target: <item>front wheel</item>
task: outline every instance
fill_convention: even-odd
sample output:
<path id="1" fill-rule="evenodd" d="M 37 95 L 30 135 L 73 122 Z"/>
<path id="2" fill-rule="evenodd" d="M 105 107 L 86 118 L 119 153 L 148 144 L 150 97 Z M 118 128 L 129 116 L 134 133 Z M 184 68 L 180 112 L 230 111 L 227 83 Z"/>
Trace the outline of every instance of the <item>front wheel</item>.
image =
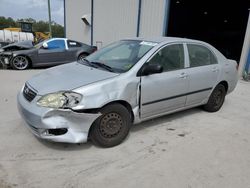
<path id="1" fill-rule="evenodd" d="M 210 96 L 208 101 L 206 105 L 203 106 L 206 111 L 211 112 L 215 112 L 219 110 L 222 106 L 224 102 L 225 98 L 226 92 L 225 86 L 221 84 L 220 84 L 216 86 Z"/>
<path id="2" fill-rule="evenodd" d="M 131 116 L 127 108 L 122 105 L 118 104 L 110 104 L 102 109 L 101 111 L 102 115 L 96 120 L 92 126 L 90 133 L 90 137 L 91 139 L 94 143 L 103 147 L 111 147 L 115 146 L 119 144 L 125 139 L 129 132 L 129 130 L 131 126 Z"/>
<path id="3" fill-rule="evenodd" d="M 27 57 L 23 56 L 17 56 L 13 58 L 11 62 L 11 66 L 13 69 L 20 70 L 24 70 L 28 68 L 30 64 L 30 63 Z"/>

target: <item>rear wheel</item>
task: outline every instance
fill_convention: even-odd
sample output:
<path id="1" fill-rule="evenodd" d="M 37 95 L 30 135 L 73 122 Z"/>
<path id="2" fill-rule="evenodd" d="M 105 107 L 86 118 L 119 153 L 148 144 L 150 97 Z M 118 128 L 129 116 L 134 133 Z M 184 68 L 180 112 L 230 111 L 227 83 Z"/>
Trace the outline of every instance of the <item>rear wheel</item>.
<path id="1" fill-rule="evenodd" d="M 89 54 L 83 53 L 79 55 L 77 59 L 79 61 L 83 61 L 88 55 Z"/>
<path id="2" fill-rule="evenodd" d="M 20 70 L 24 70 L 28 68 L 30 64 L 30 63 L 27 57 L 23 56 L 18 56 L 14 57 L 11 61 L 11 66 L 13 69 Z"/>
<path id="3" fill-rule="evenodd" d="M 226 92 L 225 86 L 221 84 L 217 85 L 213 91 L 210 96 L 207 104 L 203 106 L 206 111 L 211 112 L 215 112 L 219 110 L 222 106 L 224 102 L 225 98 Z"/>
<path id="4" fill-rule="evenodd" d="M 110 104 L 102 109 L 101 111 L 102 115 L 96 120 L 92 126 L 90 134 L 90 138 L 94 143 L 103 147 L 111 147 L 115 146 L 119 144 L 125 139 L 129 132 L 129 130 L 131 126 L 131 117 L 129 112 L 125 106 L 118 104 Z"/>

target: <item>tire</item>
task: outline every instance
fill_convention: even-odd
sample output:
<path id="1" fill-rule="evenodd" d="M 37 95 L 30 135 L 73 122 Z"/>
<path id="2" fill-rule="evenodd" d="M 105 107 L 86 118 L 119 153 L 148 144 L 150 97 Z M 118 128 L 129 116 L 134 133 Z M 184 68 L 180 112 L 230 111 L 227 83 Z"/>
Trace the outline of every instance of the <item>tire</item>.
<path id="1" fill-rule="evenodd" d="M 6 67 L 4 61 L 2 60 L 4 59 L 0 57 L 0 69 L 4 69 Z"/>
<path id="2" fill-rule="evenodd" d="M 88 54 L 84 53 L 83 53 L 79 55 L 77 59 L 78 61 L 82 61 L 84 58 L 88 56 Z"/>
<path id="3" fill-rule="evenodd" d="M 217 85 L 211 94 L 208 101 L 206 105 L 203 106 L 204 110 L 208 111 L 209 112 L 215 112 L 219 110 L 222 106 L 224 102 L 226 94 L 226 90 L 224 85 L 220 84 L 218 85 Z"/>
<path id="4" fill-rule="evenodd" d="M 111 104 L 101 109 L 101 111 L 102 115 L 94 122 L 91 128 L 90 133 L 90 138 L 94 144 L 104 147 L 112 147 L 117 145 L 121 143 L 127 136 L 132 123 L 131 118 L 131 116 L 127 108 L 120 104 Z"/>
<path id="5" fill-rule="evenodd" d="M 11 67 L 16 70 L 23 70 L 27 69 L 30 65 L 30 62 L 28 58 L 24 56 L 18 56 L 14 57 L 11 61 Z"/>

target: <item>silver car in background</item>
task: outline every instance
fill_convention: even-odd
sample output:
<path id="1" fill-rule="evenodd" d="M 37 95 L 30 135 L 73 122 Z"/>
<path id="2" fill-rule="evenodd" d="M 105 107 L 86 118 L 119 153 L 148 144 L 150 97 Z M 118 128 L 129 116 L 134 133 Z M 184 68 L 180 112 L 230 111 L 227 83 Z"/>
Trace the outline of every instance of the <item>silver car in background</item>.
<path id="1" fill-rule="evenodd" d="M 120 144 L 128 134 L 131 125 L 163 115 L 198 106 L 203 106 L 206 111 L 213 112 L 218 111 L 221 107 L 227 94 L 233 91 L 237 83 L 237 63 L 224 57 L 220 52 L 210 45 L 204 42 L 180 38 L 163 37 L 155 39 L 136 38 L 123 40 L 113 43 L 106 47 L 77 62 L 63 65 L 46 70 L 27 81 L 18 95 L 18 106 L 20 113 L 33 133 L 40 138 L 58 142 L 79 143 L 87 142 L 88 137 L 95 143 L 105 147 L 110 147 Z"/>

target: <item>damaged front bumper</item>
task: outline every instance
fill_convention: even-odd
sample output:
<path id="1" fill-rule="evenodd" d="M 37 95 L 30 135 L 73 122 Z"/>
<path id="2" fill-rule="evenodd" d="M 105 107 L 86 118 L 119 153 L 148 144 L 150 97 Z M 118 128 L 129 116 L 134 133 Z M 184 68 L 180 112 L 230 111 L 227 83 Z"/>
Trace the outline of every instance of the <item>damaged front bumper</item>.
<path id="1" fill-rule="evenodd" d="M 92 124 L 101 114 L 99 113 L 81 113 L 75 112 L 69 109 L 55 109 L 40 107 L 35 102 L 40 98 L 37 96 L 30 102 L 26 100 L 21 91 L 17 97 L 19 111 L 23 118 L 26 122 L 32 133 L 38 137 L 44 139 L 57 142 L 72 143 L 87 143 L 89 131 Z"/>
<path id="2" fill-rule="evenodd" d="M 5 66 L 9 66 L 10 64 L 11 58 L 12 60 L 13 54 L 10 52 L 0 52 L 0 63 Z"/>

